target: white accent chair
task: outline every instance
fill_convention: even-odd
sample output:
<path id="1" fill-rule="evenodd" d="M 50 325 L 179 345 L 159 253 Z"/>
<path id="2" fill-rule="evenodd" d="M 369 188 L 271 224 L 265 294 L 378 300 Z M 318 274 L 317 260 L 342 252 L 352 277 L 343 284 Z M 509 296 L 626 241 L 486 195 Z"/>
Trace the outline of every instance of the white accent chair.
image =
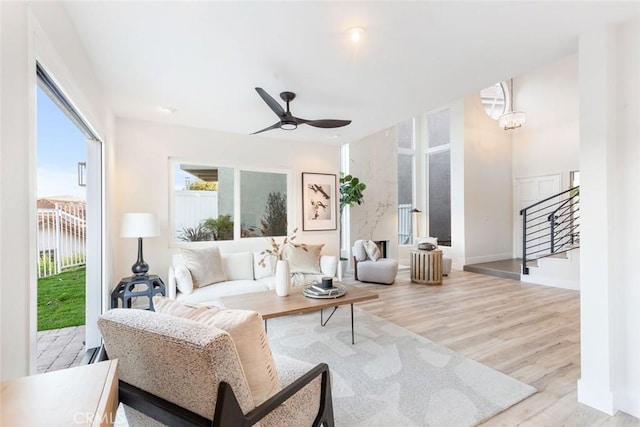
<path id="1" fill-rule="evenodd" d="M 378 257 L 373 257 L 366 251 L 365 246 L 370 241 L 362 240 L 356 240 L 352 248 L 352 252 L 354 263 L 354 272 L 355 280 L 366 282 L 389 285 L 393 284 L 397 275 L 398 267 L 398 261 L 394 259 Z M 379 243 L 373 242 L 378 245 L 378 250 L 381 254 L 382 250 L 379 246 Z"/>

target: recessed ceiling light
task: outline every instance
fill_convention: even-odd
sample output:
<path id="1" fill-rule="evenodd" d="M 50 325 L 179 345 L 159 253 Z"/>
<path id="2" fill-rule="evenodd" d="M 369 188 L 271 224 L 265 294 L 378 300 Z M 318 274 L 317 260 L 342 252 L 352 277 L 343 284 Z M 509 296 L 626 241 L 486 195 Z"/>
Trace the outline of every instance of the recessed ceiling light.
<path id="1" fill-rule="evenodd" d="M 158 109 L 161 113 L 168 114 L 174 114 L 176 111 L 176 109 L 174 108 L 163 106 L 159 106 Z"/>
<path id="2" fill-rule="evenodd" d="M 364 32 L 364 28 L 360 27 L 353 27 L 349 29 L 348 28 L 347 33 L 352 43 L 359 43 L 362 38 Z"/>

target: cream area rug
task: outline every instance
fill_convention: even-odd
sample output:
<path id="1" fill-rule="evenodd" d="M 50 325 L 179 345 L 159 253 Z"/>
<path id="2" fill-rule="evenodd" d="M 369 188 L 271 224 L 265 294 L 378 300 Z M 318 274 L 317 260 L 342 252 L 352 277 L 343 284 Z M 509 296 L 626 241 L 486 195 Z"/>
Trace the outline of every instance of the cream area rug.
<path id="1" fill-rule="evenodd" d="M 351 324 L 349 306 L 339 308 L 324 328 L 320 326 L 320 312 L 269 319 L 268 334 L 272 351 L 312 363 L 327 362 L 332 373 L 332 389 L 336 427 L 375 426 L 413 426 L 454 427 L 473 426 L 491 417 L 536 392 L 534 388 L 433 342 L 406 329 L 357 308 L 354 309 L 355 325 L 355 345 L 351 345 Z M 325 310 L 325 320 L 330 311 Z"/>

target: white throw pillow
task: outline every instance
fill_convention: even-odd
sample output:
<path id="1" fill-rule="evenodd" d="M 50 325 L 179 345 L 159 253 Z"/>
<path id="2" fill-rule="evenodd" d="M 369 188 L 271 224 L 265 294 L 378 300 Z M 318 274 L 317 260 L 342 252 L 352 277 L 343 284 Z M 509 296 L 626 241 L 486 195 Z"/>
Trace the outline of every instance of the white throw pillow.
<path id="1" fill-rule="evenodd" d="M 221 254 L 223 267 L 227 280 L 254 280 L 253 269 L 253 256 L 251 252 L 241 252 L 237 253 Z"/>
<path id="2" fill-rule="evenodd" d="M 194 286 L 192 277 L 190 272 L 186 265 L 182 264 L 174 267 L 174 274 L 176 282 L 176 286 L 179 291 L 183 293 L 188 294 L 192 293 Z"/>
<path id="3" fill-rule="evenodd" d="M 276 259 L 277 258 L 273 255 L 260 252 L 253 252 L 253 261 L 254 275 L 256 280 L 264 278 L 273 276 L 274 274 Z"/>
<path id="4" fill-rule="evenodd" d="M 324 244 L 318 245 L 302 245 L 298 247 L 288 246 L 285 251 L 285 259 L 289 260 L 290 272 L 293 273 L 322 274 L 320 266 L 320 254 Z"/>
<path id="5" fill-rule="evenodd" d="M 364 247 L 365 241 L 366 240 L 356 240 L 353 247 L 353 255 L 358 262 L 365 261 L 367 258 L 367 254 Z"/>
<path id="6" fill-rule="evenodd" d="M 168 314 L 189 319 L 224 330 L 230 335 L 234 342 L 246 378 L 256 406 L 261 404 L 281 389 L 274 360 L 264 328 L 263 320 L 259 313 L 247 310 L 237 310 L 223 309 L 211 306 L 200 306 L 192 304 L 183 304 L 173 300 L 166 302 L 167 298 L 159 297 L 153 297 L 157 312 Z"/>
<path id="7" fill-rule="evenodd" d="M 194 249 L 188 248 L 183 248 L 182 251 L 186 266 L 192 275 L 193 281 L 195 287 L 202 287 L 227 280 L 224 270 L 218 246 Z"/>
<path id="8" fill-rule="evenodd" d="M 375 261 L 381 257 L 380 249 L 378 247 L 374 241 L 368 240 L 364 245 L 365 250 L 369 259 Z"/>

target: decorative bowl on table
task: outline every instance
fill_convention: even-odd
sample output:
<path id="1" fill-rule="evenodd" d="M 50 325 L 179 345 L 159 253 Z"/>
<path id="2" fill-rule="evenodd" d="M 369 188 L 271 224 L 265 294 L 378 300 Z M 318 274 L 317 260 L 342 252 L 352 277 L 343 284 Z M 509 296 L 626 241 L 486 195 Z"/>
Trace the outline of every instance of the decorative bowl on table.
<path id="1" fill-rule="evenodd" d="M 324 288 L 318 284 L 312 284 L 303 287 L 302 292 L 304 296 L 311 298 L 337 298 L 345 295 L 346 291 L 345 287 L 341 285 L 334 285 L 328 288 Z"/>

